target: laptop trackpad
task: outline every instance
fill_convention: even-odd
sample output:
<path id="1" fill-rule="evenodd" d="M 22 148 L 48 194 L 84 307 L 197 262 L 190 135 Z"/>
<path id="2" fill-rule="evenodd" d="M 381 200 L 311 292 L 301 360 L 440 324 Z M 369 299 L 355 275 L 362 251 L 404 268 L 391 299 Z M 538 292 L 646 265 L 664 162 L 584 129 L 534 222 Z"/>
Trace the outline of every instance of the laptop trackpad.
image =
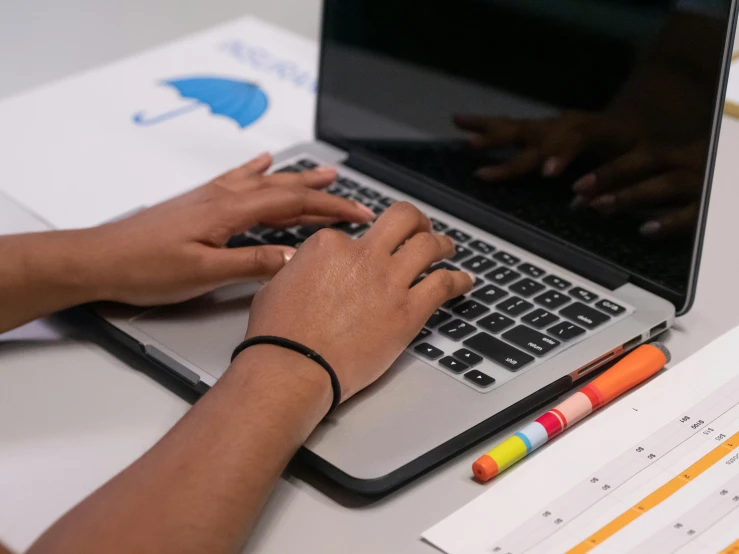
<path id="1" fill-rule="evenodd" d="M 261 287 L 262 283 L 246 283 L 221 288 L 214 292 L 185 303 L 148 310 L 132 319 L 130 324 L 160 344 L 216 378 L 220 377 L 229 365 L 232 351 L 244 338 L 249 316 L 249 310 L 253 297 Z"/>

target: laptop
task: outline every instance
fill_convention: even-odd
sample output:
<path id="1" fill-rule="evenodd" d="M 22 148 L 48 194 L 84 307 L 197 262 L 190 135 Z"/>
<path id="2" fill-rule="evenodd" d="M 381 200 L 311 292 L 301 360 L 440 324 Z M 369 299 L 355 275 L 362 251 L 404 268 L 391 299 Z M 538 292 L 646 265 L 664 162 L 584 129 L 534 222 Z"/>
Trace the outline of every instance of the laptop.
<path id="1" fill-rule="evenodd" d="M 736 13 L 734 1 L 687 2 L 618 0 L 525 2 L 510 0 L 413 1 L 325 0 L 315 140 L 276 154 L 273 171 L 298 172 L 320 164 L 336 166 L 340 176 L 327 192 L 363 202 L 380 215 L 396 201 L 411 201 L 430 217 L 435 230 L 455 239 L 456 256 L 430 268 L 464 269 L 478 276 L 473 291 L 442 306 L 382 379 L 341 406 L 318 427 L 298 454 L 299 459 L 342 487 L 368 496 L 392 491 L 557 398 L 619 356 L 667 330 L 693 301 Z M 231 351 L 244 337 L 251 300 L 261 284 L 236 284 L 183 304 L 146 309 L 115 305 L 95 306 L 95 314 L 119 340 L 199 392 L 205 393 L 228 367 Z M 318 229 L 302 227 L 283 230 L 256 228 L 229 240 L 230 249 L 269 243 L 298 246 Z M 543 176 L 550 153 L 570 152 L 571 160 L 553 176 Z M 572 189 L 588 175 L 604 179 L 599 195 L 587 196 Z M 355 238 L 367 231 L 366 225 L 338 224 L 336 228 Z"/>

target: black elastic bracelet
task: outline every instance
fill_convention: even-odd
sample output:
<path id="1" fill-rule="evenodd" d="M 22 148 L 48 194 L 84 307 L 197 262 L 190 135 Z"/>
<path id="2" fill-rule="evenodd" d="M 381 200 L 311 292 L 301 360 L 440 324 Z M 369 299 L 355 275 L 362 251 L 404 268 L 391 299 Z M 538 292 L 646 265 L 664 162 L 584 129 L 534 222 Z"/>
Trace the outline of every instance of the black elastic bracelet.
<path id="1" fill-rule="evenodd" d="M 313 350 L 297 342 L 285 338 L 274 336 L 258 336 L 245 340 L 236 347 L 231 358 L 231 362 L 244 350 L 252 346 L 260 344 L 267 344 L 282 347 L 299 353 L 314 361 L 324 368 L 329 375 L 333 391 L 333 399 L 332 404 L 327 414 L 332 413 L 339 404 L 341 400 L 341 389 L 339 381 L 334 370 L 323 357 Z"/>

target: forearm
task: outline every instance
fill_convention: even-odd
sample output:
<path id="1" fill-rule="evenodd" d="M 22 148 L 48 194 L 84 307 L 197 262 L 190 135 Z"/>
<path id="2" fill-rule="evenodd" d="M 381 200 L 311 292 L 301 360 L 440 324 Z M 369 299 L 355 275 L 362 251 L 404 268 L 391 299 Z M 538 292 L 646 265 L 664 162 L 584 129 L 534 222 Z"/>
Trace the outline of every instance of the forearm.
<path id="1" fill-rule="evenodd" d="M 63 231 L 20 235 L 0 236 L 0 332 L 8 330 L 39 317 L 76 305 L 101 299 L 101 289 L 95 285 L 96 271 L 94 261 L 95 249 L 90 247 L 91 235 L 90 231 Z"/>
<path id="2" fill-rule="evenodd" d="M 148 453 L 57 522 L 30 550 L 31 554 L 155 553 L 165 552 L 222 554 L 235 552 L 242 546 L 275 482 L 292 456 L 325 414 L 331 402 L 331 389 L 327 374 L 317 364 L 298 354 L 272 346 L 255 346 L 243 353 L 210 392 Z"/>

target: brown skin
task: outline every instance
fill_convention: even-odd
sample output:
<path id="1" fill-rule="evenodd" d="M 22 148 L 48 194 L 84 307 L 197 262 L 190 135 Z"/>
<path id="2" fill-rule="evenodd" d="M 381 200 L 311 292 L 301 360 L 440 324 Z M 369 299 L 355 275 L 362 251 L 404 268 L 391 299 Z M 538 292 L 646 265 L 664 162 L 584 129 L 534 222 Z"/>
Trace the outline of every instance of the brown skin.
<path id="1" fill-rule="evenodd" d="M 328 374 L 318 364 L 292 351 L 260 344 L 241 353 L 211 390 L 149 452 L 58 520 L 30 549 L 29 554 L 201 553 L 223 554 L 237 552 L 248 537 L 271 490 L 294 453 L 323 418 L 331 404 L 332 392 Z M 4 324 L 6 328 L 71 303 L 106 298 L 145 304 L 188 298 L 225 282 L 274 273 L 285 264 L 281 250 L 272 262 L 250 266 L 249 261 L 273 258 L 219 248 L 232 233 L 258 223 L 289 225 L 298 220 L 345 217 L 361 222 L 370 217 L 351 203 L 316 197 L 304 184 L 283 178 L 315 180 L 315 187 L 334 178 L 307 176 L 253 177 L 265 170 L 252 167 L 225 187 L 217 181 L 120 223 L 88 231 L 89 236 L 63 235 L 56 246 L 67 247 L 64 254 L 44 249 L 52 267 L 66 267 L 79 277 L 71 280 L 47 270 L 44 278 L 16 279 L 0 288 L 0 303 L 29 293 L 42 295 L 29 311 L 18 302 Z M 454 253 L 451 239 L 431 233 L 430 221 L 409 203 L 392 205 L 365 236 L 355 241 L 331 230 L 321 230 L 306 242 L 288 264 L 255 298 L 246 337 L 269 334 L 295 339 L 316 350 L 334 367 L 341 384 L 343 401 L 379 378 L 411 341 L 437 306 L 472 289 L 473 279 L 465 273 L 437 270 L 410 289 L 413 280 L 433 263 Z M 35 239 L 21 236 L 2 239 L 6 252 L 14 253 L 14 243 Z M 75 265 L 74 247 L 85 252 L 78 260 L 96 267 L 94 272 Z M 197 278 L 181 280 L 194 259 L 197 263 Z M 43 267 L 43 263 L 28 263 L 16 252 L 26 268 Z M 45 285 L 62 295 L 42 294 Z M 251 189 L 254 178 L 265 186 Z M 39 243 L 59 237 L 49 233 Z M 275 195 L 263 200 L 266 188 Z M 275 190 L 282 186 L 301 192 Z M 129 274 L 132 265 L 142 269 Z"/>

